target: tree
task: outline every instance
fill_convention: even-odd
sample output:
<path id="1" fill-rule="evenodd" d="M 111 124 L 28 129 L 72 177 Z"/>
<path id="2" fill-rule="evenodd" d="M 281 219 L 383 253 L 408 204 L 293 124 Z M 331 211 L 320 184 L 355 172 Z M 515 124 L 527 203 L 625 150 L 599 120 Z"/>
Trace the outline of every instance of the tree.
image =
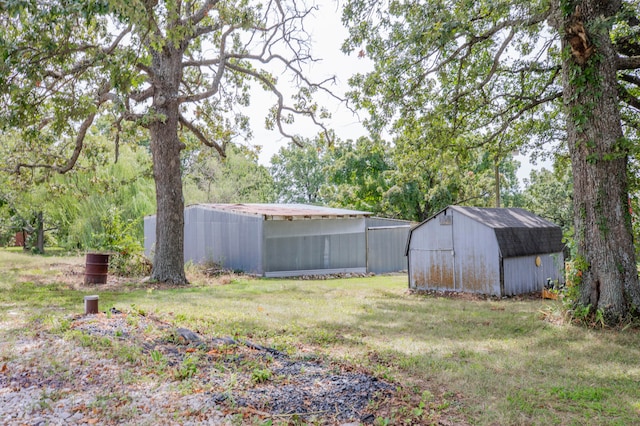
<path id="1" fill-rule="evenodd" d="M 579 303 L 602 312 L 608 322 L 615 323 L 638 312 L 640 294 L 627 200 L 627 161 L 635 153 L 640 81 L 637 76 L 640 60 L 638 3 L 629 1 L 575 0 L 532 1 L 473 1 L 460 0 L 392 1 L 380 3 L 366 0 L 349 0 L 342 19 L 350 26 L 350 36 L 344 46 L 347 51 L 358 49 L 376 63 L 373 73 L 353 77 L 353 99 L 371 112 L 370 128 L 376 129 L 390 122 L 392 131 L 426 127 L 436 119 L 444 121 L 455 145 L 438 140 L 439 149 L 460 152 L 477 143 L 492 148 L 501 140 L 513 144 L 509 149 L 523 145 L 540 146 L 547 141 L 565 140 L 569 148 L 574 180 L 574 222 L 578 257 L 583 268 Z"/>
<path id="2" fill-rule="evenodd" d="M 392 157 L 392 149 L 387 142 L 380 139 L 371 139 L 362 137 L 357 140 L 336 141 L 327 153 L 329 158 L 326 169 L 327 180 L 321 188 L 322 197 L 333 205 L 371 212 L 375 214 L 388 216 L 384 195 L 391 185 L 390 174 L 393 168 Z"/>
<path id="3" fill-rule="evenodd" d="M 66 190 L 52 199 L 51 215 L 60 226 L 58 233 L 59 243 L 69 248 L 106 249 L 99 244 L 96 236 L 104 232 L 105 219 L 116 220 L 114 212 L 117 212 L 118 220 L 136 225 L 128 228 L 131 233 L 130 237 L 141 244 L 144 236 L 143 227 L 143 216 L 154 213 L 154 185 L 152 175 L 150 155 L 147 150 L 134 144 L 128 143 L 120 147 L 118 163 L 110 163 L 107 157 L 103 159 L 104 163 L 87 168 L 86 159 L 80 159 L 73 171 L 59 176 L 53 180 Z M 113 150 L 108 141 L 104 140 L 99 142 L 92 138 L 90 144 L 91 148 L 102 147 L 108 154 L 113 154 Z"/>
<path id="4" fill-rule="evenodd" d="M 281 148 L 271 159 L 271 165 L 269 169 L 274 181 L 274 188 L 278 202 L 318 204 L 323 201 L 320 191 L 321 187 L 327 182 L 327 167 L 328 156 L 326 150 L 326 140 L 320 136 L 312 140 L 304 140 L 301 147 L 294 143 L 290 143 L 286 146 Z"/>
<path id="5" fill-rule="evenodd" d="M 391 177 L 393 185 L 385 195 L 391 208 L 397 211 L 396 216 L 418 221 L 424 220 L 451 204 L 463 204 L 475 206 L 489 206 L 496 199 L 495 168 L 494 155 L 479 147 L 470 146 L 462 151 L 441 149 L 441 144 L 446 143 L 455 145 L 457 139 L 445 128 L 441 120 L 433 120 L 428 127 L 410 125 L 396 136 L 392 156 L 394 164 L 394 171 Z"/>
<path id="6" fill-rule="evenodd" d="M 335 206 L 368 211 L 378 215 L 418 221 L 424 220 L 450 204 L 465 203 L 478 206 L 488 206 L 493 200 L 494 159 L 491 154 L 478 149 L 459 155 L 438 155 L 418 138 L 397 138 L 394 146 L 380 139 L 363 137 L 355 141 L 349 140 L 345 141 L 337 140 L 329 147 L 320 139 L 309 143 L 302 149 L 294 145 L 283 148 L 271 161 L 275 187 L 281 201 L 292 202 L 321 202 Z M 505 183 L 500 190 L 509 195 L 510 202 L 516 197 L 517 183 L 514 172 L 518 165 L 508 157 L 499 163 L 500 180 Z"/>
<path id="7" fill-rule="evenodd" d="M 573 225 L 573 185 L 570 167 L 563 167 L 563 163 L 557 163 L 551 171 L 544 168 L 538 171 L 532 169 L 529 179 L 525 179 L 526 188 L 523 192 L 523 207 L 544 218 L 562 227 L 563 231 L 566 235 L 572 233 Z"/>
<path id="8" fill-rule="evenodd" d="M 273 181 L 266 167 L 258 164 L 257 153 L 233 146 L 227 147 L 226 158 L 219 158 L 202 151 L 195 152 L 192 160 L 185 171 L 185 199 L 187 203 L 203 202 L 208 203 L 267 203 L 272 202 L 274 197 Z"/>
<path id="9" fill-rule="evenodd" d="M 29 230 L 31 249 L 43 253 L 46 230 L 47 242 L 53 241 L 70 249 L 97 249 L 94 236 L 102 231 L 102 218 L 110 209 L 118 207 L 124 220 L 138 223 L 130 237 L 141 242 L 143 237 L 142 217 L 153 212 L 154 186 L 151 175 L 151 160 L 147 149 L 138 145 L 128 138 L 119 148 L 119 159 L 116 164 L 111 161 L 115 153 L 113 144 L 109 142 L 106 134 L 96 126 L 86 137 L 87 146 L 73 169 L 62 175 L 47 169 L 34 169 L 17 174 L 8 174 L 1 171 L 14 168 L 17 160 L 14 155 L 21 140 L 15 135 L 5 134 L 0 145 L 0 198 L 0 210 L 6 218 L 2 227 L 13 234 L 22 229 Z M 19 160 L 25 160 L 24 154 Z"/>
<path id="10" fill-rule="evenodd" d="M 111 113 L 116 130 L 127 121 L 143 127 L 149 132 L 157 201 L 156 249 L 151 278 L 162 282 L 185 283 L 183 251 L 183 194 L 180 155 L 185 146 L 180 130 L 189 132 L 224 158 L 226 144 L 234 133 L 246 129 L 247 119 L 237 109 L 248 104 L 253 81 L 275 96 L 274 106 L 268 111 L 268 125 L 293 138 L 286 128 L 295 115 L 307 116 L 315 123 L 325 114 L 311 99 L 313 92 L 324 89 L 324 85 L 311 82 L 304 75 L 303 66 L 311 60 L 308 37 L 304 32 L 304 18 L 314 10 L 294 1 L 272 0 L 266 2 L 211 0 L 182 1 L 108 0 L 89 2 L 73 1 L 18 1 L 7 4 L 1 17 L 0 54 L 4 60 L 0 71 L 6 84 L 1 89 L 0 114 L 3 126 L 21 126 L 25 140 L 44 155 L 37 163 L 18 162 L 14 171 L 18 173 L 26 168 L 44 167 L 63 173 L 71 169 L 82 152 L 85 134 L 99 115 Z M 288 104 L 276 74 L 299 88 Z M 55 136 L 47 140 L 38 140 L 42 128 L 51 128 Z"/>
<path id="11" fill-rule="evenodd" d="M 55 181 L 50 171 L 32 170 L 31 173 L 24 173 L 20 175 L 15 175 L 0 173 L 0 208 L 3 212 L 4 220 L 2 228 L 10 235 L 15 235 L 19 232 L 23 234 L 24 250 L 31 250 L 35 253 L 43 254 L 45 250 L 45 235 L 48 231 L 59 230 L 60 224 L 55 217 L 55 199 L 67 190 L 65 185 Z M 21 143 L 14 133 L 7 133 L 0 137 L 0 168 L 5 168 L 13 162 L 11 152 Z"/>

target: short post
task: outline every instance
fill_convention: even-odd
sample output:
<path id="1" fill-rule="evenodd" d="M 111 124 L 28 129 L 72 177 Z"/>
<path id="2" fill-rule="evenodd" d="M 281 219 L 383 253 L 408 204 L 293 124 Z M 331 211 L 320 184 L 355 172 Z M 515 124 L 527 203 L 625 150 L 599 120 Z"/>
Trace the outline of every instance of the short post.
<path id="1" fill-rule="evenodd" d="M 84 296 L 85 311 L 85 315 L 92 314 L 96 314 L 99 312 L 98 308 L 98 304 L 99 296 L 97 295 L 92 295 L 88 296 Z"/>

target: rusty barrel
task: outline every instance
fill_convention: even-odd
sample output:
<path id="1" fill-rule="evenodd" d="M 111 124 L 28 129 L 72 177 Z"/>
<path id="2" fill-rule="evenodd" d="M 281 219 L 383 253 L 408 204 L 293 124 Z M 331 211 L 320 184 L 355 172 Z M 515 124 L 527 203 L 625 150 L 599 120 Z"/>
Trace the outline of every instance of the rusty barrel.
<path id="1" fill-rule="evenodd" d="M 86 253 L 85 284 L 106 284 L 107 282 L 109 259 L 109 254 L 97 253 Z"/>

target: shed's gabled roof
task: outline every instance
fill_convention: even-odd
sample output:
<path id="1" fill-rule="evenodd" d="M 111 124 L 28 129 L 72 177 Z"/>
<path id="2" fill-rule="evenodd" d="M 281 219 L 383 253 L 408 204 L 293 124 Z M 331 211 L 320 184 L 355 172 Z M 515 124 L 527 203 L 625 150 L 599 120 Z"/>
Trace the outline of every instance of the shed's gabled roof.
<path id="1" fill-rule="evenodd" d="M 455 210 L 476 221 L 484 224 L 492 228 L 550 228 L 558 228 L 558 225 L 548 221 L 524 209 L 518 208 L 485 208 L 475 207 L 449 206 L 448 209 Z"/>
<path id="2" fill-rule="evenodd" d="M 308 219 L 333 218 L 361 218 L 370 216 L 369 212 L 300 204 L 266 204 L 248 203 L 246 204 L 202 204 L 194 205 L 210 209 L 235 213 L 263 216 L 265 220 L 285 220 Z"/>
<path id="3" fill-rule="evenodd" d="M 465 216 L 494 230 L 502 257 L 514 257 L 548 253 L 557 253 L 562 251 L 564 247 L 562 240 L 562 231 L 560 227 L 526 210 L 519 208 L 489 208 L 454 206 L 450 206 L 423 222 L 418 227 L 434 218 L 447 210 L 453 210 Z"/>
<path id="4" fill-rule="evenodd" d="M 487 208 L 450 206 L 449 208 L 491 228 L 493 228 L 503 257 L 513 257 L 547 253 L 556 253 L 563 251 L 562 232 L 560 227 L 526 210 L 519 208 Z"/>

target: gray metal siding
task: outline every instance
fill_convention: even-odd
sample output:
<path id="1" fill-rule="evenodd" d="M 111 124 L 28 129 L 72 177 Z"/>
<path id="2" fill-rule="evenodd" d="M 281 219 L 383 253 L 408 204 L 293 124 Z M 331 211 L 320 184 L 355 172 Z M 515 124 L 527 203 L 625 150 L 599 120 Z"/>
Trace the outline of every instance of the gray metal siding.
<path id="1" fill-rule="evenodd" d="M 454 258 L 452 250 L 434 250 L 414 249 L 412 248 L 409 253 L 409 287 L 418 290 L 428 290 L 451 291 L 455 290 L 454 283 Z"/>
<path id="2" fill-rule="evenodd" d="M 261 240 L 263 221 L 260 217 L 222 212 L 210 209 L 195 206 L 185 209 L 185 261 L 192 261 L 198 263 L 209 261 L 218 263 L 225 268 L 240 270 L 249 273 L 262 274 L 262 244 Z"/>
<path id="3" fill-rule="evenodd" d="M 536 255 L 508 258 L 503 260 L 504 268 L 504 284 L 505 296 L 541 291 L 547 279 L 563 281 L 564 261 L 562 252 L 551 254 L 540 254 L 540 266 L 536 266 Z"/>
<path id="4" fill-rule="evenodd" d="M 453 244 L 453 224 L 442 211 L 442 219 L 437 217 L 413 229 L 408 251 L 409 283 L 410 288 L 425 290 L 455 290 Z"/>
<path id="5" fill-rule="evenodd" d="M 502 223 L 505 214 L 512 215 L 506 218 L 515 221 L 513 216 L 516 212 L 519 223 L 527 223 L 526 230 L 532 229 L 530 233 L 519 233 L 529 238 L 550 238 L 549 235 L 536 233 L 532 225 L 542 224 L 555 231 L 557 227 L 548 227 L 549 223 L 525 211 L 507 212 L 503 209 L 472 209 L 453 206 L 442 211 L 416 227 L 411 232 L 407 247 L 409 266 L 409 287 L 418 289 L 451 290 L 486 294 L 499 296 L 521 294 L 540 290 L 548 278 L 561 281 L 563 276 L 563 261 L 561 252 L 553 254 L 540 254 L 541 263 L 539 267 L 535 265 L 536 254 L 519 257 L 508 257 L 501 261 L 501 247 L 494 228 Z M 479 221 L 477 215 L 468 214 L 477 210 L 484 215 L 485 222 Z M 526 241 L 526 247 L 535 247 L 530 241 Z M 500 235 L 508 236 L 506 231 Z"/>
<path id="6" fill-rule="evenodd" d="M 367 272 L 379 273 L 394 272 L 407 270 L 407 258 L 404 254 L 410 227 L 406 226 L 399 226 L 367 229 Z"/>
<path id="7" fill-rule="evenodd" d="M 453 250 L 453 226 L 450 224 L 440 224 L 439 218 L 433 218 L 435 219 L 424 223 L 413 229 L 410 243 L 412 249 L 423 250 Z"/>
<path id="8" fill-rule="evenodd" d="M 409 246 L 409 287 L 417 289 L 446 290 L 500 295 L 500 268 L 497 242 L 493 230 L 466 217 L 452 210 L 445 210 L 413 230 Z"/>
<path id="9" fill-rule="evenodd" d="M 413 224 L 411 221 L 402 220 L 385 218 L 374 217 L 366 218 L 366 228 L 377 227 L 384 227 L 401 226 L 405 226 Z"/>
<path id="10" fill-rule="evenodd" d="M 266 239 L 277 237 L 305 236 L 326 235 L 349 233 L 364 233 L 365 227 L 365 218 L 350 218 L 348 219 L 318 219 L 296 220 L 289 221 L 285 220 L 273 220 L 265 221 L 264 234 Z"/>
<path id="11" fill-rule="evenodd" d="M 156 216 L 155 215 L 151 216 L 146 216 L 144 219 L 144 250 L 145 254 L 148 258 L 152 258 L 155 250 L 156 236 Z"/>
<path id="12" fill-rule="evenodd" d="M 455 262 L 455 291 L 461 291 L 493 295 L 500 295 L 500 267 L 498 242 L 492 229 L 454 211 L 453 215 Z"/>
<path id="13" fill-rule="evenodd" d="M 265 220 L 262 215 L 222 210 L 205 205 L 196 205 L 185 208 L 185 260 L 200 263 L 208 261 L 216 262 L 227 268 L 268 276 L 288 276 L 312 273 L 367 272 L 367 244 L 366 225 L 389 228 L 375 231 L 372 238 L 373 254 L 369 255 L 371 271 L 378 273 L 408 269 L 404 252 L 408 231 L 406 227 L 410 222 L 383 218 L 333 218 L 289 220 Z M 144 221 L 145 237 L 145 253 L 151 257 L 155 241 L 156 216 L 147 216 Z"/>
<path id="14" fill-rule="evenodd" d="M 364 225 L 364 218 L 355 219 L 321 219 L 293 221 L 264 221 L 265 252 L 264 257 L 264 272 L 270 276 L 282 276 L 297 275 L 322 270 L 338 272 L 343 271 L 366 271 L 366 245 Z"/>

